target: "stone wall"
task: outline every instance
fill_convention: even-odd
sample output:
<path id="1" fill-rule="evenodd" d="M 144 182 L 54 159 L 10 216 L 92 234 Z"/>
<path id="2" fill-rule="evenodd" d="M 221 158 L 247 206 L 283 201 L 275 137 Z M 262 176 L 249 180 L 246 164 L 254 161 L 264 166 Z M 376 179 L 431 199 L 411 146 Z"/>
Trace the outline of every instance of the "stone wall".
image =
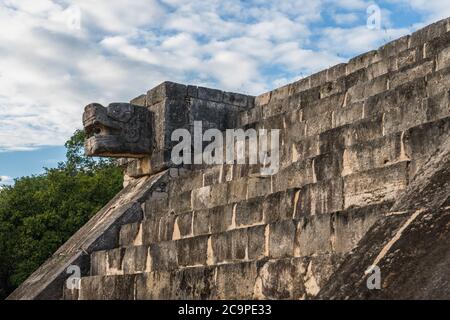
<path id="1" fill-rule="evenodd" d="M 140 218 L 120 225 L 114 245 L 92 247 L 84 253 L 89 257 L 89 271 L 81 277 L 81 290 L 64 290 L 64 296 L 52 296 L 67 299 L 311 299 L 334 285 L 329 282 L 338 277 L 339 268 L 363 239 L 377 222 L 389 215 L 396 200 L 412 197 L 408 188 L 418 172 L 422 172 L 436 152 L 449 139 L 450 39 L 449 20 L 444 20 L 361 56 L 255 98 L 204 88 L 165 83 L 131 102 L 147 107 L 156 113 L 156 148 L 151 158 L 122 162 L 133 186 L 140 182 L 152 191 L 139 196 Z M 280 170 L 272 176 L 259 175 L 259 166 L 230 164 L 187 168 L 172 166 L 166 154 L 171 147 L 169 137 L 172 129 L 191 125 L 194 120 L 208 121 L 212 127 L 219 127 L 280 129 Z M 25 296 L 21 287 L 11 298 L 38 298 L 40 288 Z M 157 177 L 152 174 L 161 170 L 166 170 Z M 151 182 L 147 182 L 145 175 L 151 175 Z M 419 185 L 415 195 L 422 193 Z"/>

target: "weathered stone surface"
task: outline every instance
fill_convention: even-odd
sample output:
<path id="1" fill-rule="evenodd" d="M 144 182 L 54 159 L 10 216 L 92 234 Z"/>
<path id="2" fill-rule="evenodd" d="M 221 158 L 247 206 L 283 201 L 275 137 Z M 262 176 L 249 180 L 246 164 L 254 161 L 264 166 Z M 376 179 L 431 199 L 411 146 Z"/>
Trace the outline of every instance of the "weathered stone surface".
<path id="1" fill-rule="evenodd" d="M 119 238 L 119 246 L 129 246 L 134 244 L 137 245 L 142 244 L 142 234 L 141 225 L 140 221 L 135 223 L 123 225 L 120 229 Z"/>
<path id="2" fill-rule="evenodd" d="M 292 220 L 286 220 L 269 225 L 269 254 L 271 258 L 279 258 L 287 256 L 293 256 L 294 250 L 295 233 L 296 227 Z"/>
<path id="3" fill-rule="evenodd" d="M 148 267 L 146 271 L 162 271 L 173 270 L 178 267 L 177 248 L 175 241 L 165 241 L 163 242 L 155 243 L 150 245 L 149 250 L 149 259 L 147 262 Z"/>
<path id="4" fill-rule="evenodd" d="M 262 198 L 253 198 L 246 201 L 237 203 L 235 209 L 235 218 L 236 226 L 240 227 L 253 225 L 258 224 L 263 222 L 263 215 Z"/>
<path id="5" fill-rule="evenodd" d="M 295 213 L 295 218 L 318 214 L 327 214 L 338 211 L 343 209 L 344 196 L 343 181 L 341 178 L 334 178 L 334 179 L 322 181 L 317 183 L 306 185 L 299 190 L 296 202 Z"/>
<path id="6" fill-rule="evenodd" d="M 322 215 L 310 216 L 301 218 L 297 226 L 295 248 L 295 256 L 299 257 L 322 253 L 331 252 L 332 248 L 332 241 L 331 236 L 332 232 L 331 227 L 331 214 L 320 214 Z"/>
<path id="7" fill-rule="evenodd" d="M 247 263 L 229 264 L 222 265 L 217 268 L 217 278 L 216 282 L 217 290 L 217 299 L 252 299 L 253 297 L 255 282 L 257 275 L 257 268 L 256 263 L 252 262 Z"/>
<path id="8" fill-rule="evenodd" d="M 125 249 L 125 253 L 123 258 L 122 267 L 124 274 L 132 274 L 146 271 L 147 264 L 148 248 L 147 246 L 132 246 L 134 247 L 129 247 Z"/>
<path id="9" fill-rule="evenodd" d="M 394 200 L 399 193 L 406 188 L 408 182 L 407 161 L 406 161 L 379 169 L 375 169 L 360 173 L 349 175 L 344 178 L 344 208 L 361 207 L 381 202 Z"/>
<path id="10" fill-rule="evenodd" d="M 79 296 L 80 300 L 134 300 L 134 275 L 118 275 L 116 276 L 98 276 L 82 278 L 81 281 L 81 288 Z"/>
<path id="11" fill-rule="evenodd" d="M 200 236 L 198 237 L 182 239 L 177 241 L 177 256 L 178 262 L 180 266 L 185 266 L 206 265 L 207 256 L 208 236 Z"/>

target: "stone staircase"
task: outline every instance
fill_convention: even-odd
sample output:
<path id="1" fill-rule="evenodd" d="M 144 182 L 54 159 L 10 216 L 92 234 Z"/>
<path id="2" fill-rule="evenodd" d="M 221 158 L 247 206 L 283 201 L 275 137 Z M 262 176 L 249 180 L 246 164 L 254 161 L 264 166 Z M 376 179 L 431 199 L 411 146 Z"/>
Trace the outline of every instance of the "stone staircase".
<path id="1" fill-rule="evenodd" d="M 270 177 L 259 176 L 252 165 L 221 165 L 198 170 L 170 169 L 172 177 L 158 199 L 147 200 L 143 206 L 143 220 L 120 227 L 118 248 L 91 253 L 90 275 L 82 278 L 80 292 L 65 290 L 65 298 L 92 299 L 289 299 L 313 298 L 342 261 L 343 256 L 355 247 L 360 239 L 378 219 L 388 213 L 393 203 L 421 166 L 449 135 L 450 46 L 449 20 L 444 20 L 349 61 L 257 97 L 253 107 L 239 114 L 237 128 L 281 129 L 281 167 L 278 173 Z"/>
<path id="2" fill-rule="evenodd" d="M 90 251 L 90 270 L 81 280 L 81 290 L 64 288 L 64 299 L 309 299 L 314 298 L 343 260 L 376 221 L 388 214 L 394 202 L 402 193 L 420 168 L 449 136 L 450 122 L 449 94 L 450 84 L 450 20 L 443 20 L 375 50 L 296 82 L 256 97 L 254 104 L 238 113 L 235 128 L 280 129 L 280 170 L 272 176 L 261 176 L 256 165 L 228 165 L 206 166 L 189 170 L 185 168 L 170 168 L 164 175 L 164 183 L 140 202 L 141 218 L 115 229 L 118 239 L 114 248 Z"/>

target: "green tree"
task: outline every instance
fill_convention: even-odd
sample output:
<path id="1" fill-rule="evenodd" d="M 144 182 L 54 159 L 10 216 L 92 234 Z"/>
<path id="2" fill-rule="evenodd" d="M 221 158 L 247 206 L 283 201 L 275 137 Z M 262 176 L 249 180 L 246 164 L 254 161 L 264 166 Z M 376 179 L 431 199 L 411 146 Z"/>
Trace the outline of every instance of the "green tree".
<path id="1" fill-rule="evenodd" d="M 0 191 L 0 298 L 4 298 L 22 282 L 48 258 L 61 245 L 84 224 L 122 188 L 122 172 L 111 159 L 96 159 L 85 157 L 83 153 L 84 132 L 78 129 L 65 145 L 67 149 L 66 160 L 53 169 L 46 168 L 44 174 L 24 177 L 15 180 L 14 186 L 4 186 Z"/>

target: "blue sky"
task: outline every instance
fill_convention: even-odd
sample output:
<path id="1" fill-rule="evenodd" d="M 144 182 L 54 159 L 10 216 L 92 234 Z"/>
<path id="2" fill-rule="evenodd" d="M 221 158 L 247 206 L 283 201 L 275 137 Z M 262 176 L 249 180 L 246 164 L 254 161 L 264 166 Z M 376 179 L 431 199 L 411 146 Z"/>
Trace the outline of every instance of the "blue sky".
<path id="1" fill-rule="evenodd" d="M 199 0 L 93 0 L 0 0 L 0 176 L 4 183 L 11 184 L 13 178 L 42 172 L 42 167 L 52 167 L 64 158 L 63 142 L 80 126 L 83 107 L 90 102 L 108 103 L 115 101 L 127 101 L 166 80 L 207 86 L 256 95 L 348 59 L 450 15 L 450 4 L 441 0 L 385 0 L 381 1 L 347 0 L 338 1 L 324 0 L 237 1 Z M 368 8 L 375 3 L 381 10 L 381 29 L 367 28 Z"/>

